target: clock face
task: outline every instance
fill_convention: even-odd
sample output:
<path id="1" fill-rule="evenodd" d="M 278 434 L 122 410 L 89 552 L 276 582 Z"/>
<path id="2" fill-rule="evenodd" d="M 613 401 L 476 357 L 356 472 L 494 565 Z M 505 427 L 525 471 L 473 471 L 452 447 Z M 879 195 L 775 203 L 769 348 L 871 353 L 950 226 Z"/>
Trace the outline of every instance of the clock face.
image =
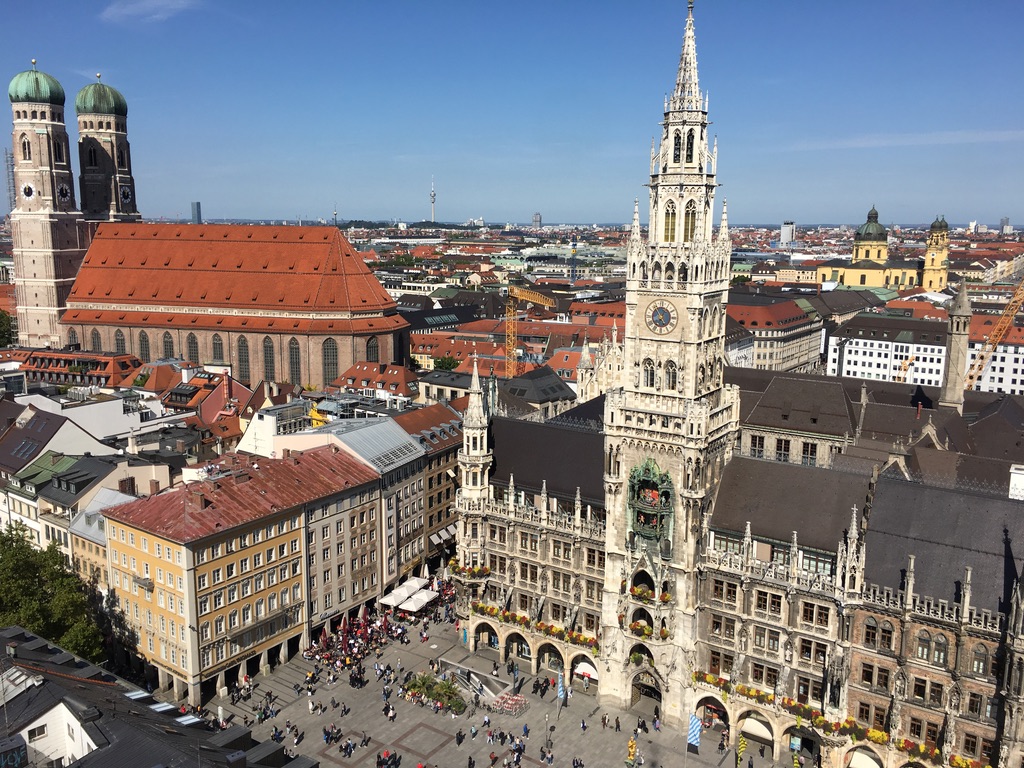
<path id="1" fill-rule="evenodd" d="M 21 190 L 23 195 L 26 199 L 30 199 L 34 196 L 35 192 L 34 187 L 30 184 L 25 184 Z"/>
<path id="2" fill-rule="evenodd" d="M 659 300 L 652 303 L 648 308 L 646 320 L 648 327 L 654 332 L 660 334 L 666 334 L 675 329 L 678 321 L 678 316 L 674 305 L 667 301 L 663 300 Z"/>
<path id="3" fill-rule="evenodd" d="M 130 203 L 132 199 L 132 192 L 130 186 L 126 185 L 120 185 L 120 198 L 123 203 Z"/>
<path id="4" fill-rule="evenodd" d="M 70 198 L 70 189 L 67 184 L 62 183 L 58 187 L 57 191 L 58 199 L 62 202 L 67 202 Z"/>

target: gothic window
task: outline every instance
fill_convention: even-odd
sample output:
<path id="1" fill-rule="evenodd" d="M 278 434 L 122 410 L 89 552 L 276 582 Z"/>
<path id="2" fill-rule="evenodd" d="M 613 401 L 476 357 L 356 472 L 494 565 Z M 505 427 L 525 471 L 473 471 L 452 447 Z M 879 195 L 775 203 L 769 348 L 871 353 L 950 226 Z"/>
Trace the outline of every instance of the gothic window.
<path id="1" fill-rule="evenodd" d="M 56 163 L 65 163 L 64 152 L 64 148 L 62 143 L 59 139 L 53 143 L 53 151 L 54 159 Z"/>
<path id="2" fill-rule="evenodd" d="M 74 329 L 69 329 L 68 334 L 68 342 L 69 346 L 77 345 L 79 342 L 77 331 Z"/>
<path id="3" fill-rule="evenodd" d="M 678 385 L 678 371 L 676 363 L 670 360 L 666 365 L 665 370 L 666 384 L 666 388 L 670 391 L 676 390 Z"/>
<path id="4" fill-rule="evenodd" d="M 661 267 L 659 262 L 655 262 L 652 267 L 651 280 L 658 283 L 661 279 Z"/>
<path id="5" fill-rule="evenodd" d="M 693 130 L 690 130 L 687 135 L 686 154 L 686 163 L 692 163 L 694 160 L 694 134 Z"/>
<path id="6" fill-rule="evenodd" d="M 988 654 L 984 645 L 977 645 L 973 651 L 972 672 L 977 675 L 988 675 L 989 671 L 988 658 Z"/>
<path id="7" fill-rule="evenodd" d="M 139 331 L 139 358 L 143 363 L 147 363 L 151 362 L 150 342 L 149 341 L 148 334 L 144 331 Z"/>
<path id="8" fill-rule="evenodd" d="M 214 334 L 212 341 L 212 352 L 213 360 L 217 362 L 224 362 L 224 347 L 222 337 L 218 334 Z"/>
<path id="9" fill-rule="evenodd" d="M 293 384 L 297 384 L 301 383 L 301 356 L 299 343 L 295 337 L 290 339 L 288 346 L 289 372 L 289 382 Z"/>
<path id="10" fill-rule="evenodd" d="M 930 659 L 931 645 L 931 641 L 930 634 L 925 630 L 921 630 L 917 639 L 917 650 L 916 655 L 919 660 L 927 661 Z"/>
<path id="11" fill-rule="evenodd" d="M 684 221 L 683 242 L 692 242 L 694 238 L 696 218 L 696 205 L 695 201 L 691 200 L 686 204 L 684 215 Z"/>
<path id="12" fill-rule="evenodd" d="M 95 167 L 98 165 L 95 147 L 89 146 L 87 153 L 87 165 L 90 167 Z"/>
<path id="13" fill-rule="evenodd" d="M 369 362 L 379 362 L 379 345 L 376 337 L 372 337 L 367 341 L 366 348 L 366 360 Z"/>
<path id="14" fill-rule="evenodd" d="M 21 140 L 22 160 L 28 161 L 32 159 L 32 155 L 31 144 L 27 136 L 23 136 Z"/>
<path id="15" fill-rule="evenodd" d="M 665 271 L 665 280 L 670 282 L 674 280 L 675 274 L 674 265 L 670 262 L 666 264 Z"/>
<path id="16" fill-rule="evenodd" d="M 332 338 L 328 338 L 323 342 L 322 349 L 322 384 L 327 385 L 333 382 L 338 376 L 338 349 L 337 342 Z"/>
<path id="17" fill-rule="evenodd" d="M 102 352 L 102 343 L 100 333 L 97 329 L 92 329 L 90 336 L 90 350 L 94 352 Z"/>
<path id="18" fill-rule="evenodd" d="M 681 162 L 681 134 L 677 131 L 674 136 L 673 155 L 673 162 L 677 164 Z"/>
<path id="19" fill-rule="evenodd" d="M 275 354 L 273 341 L 269 336 L 265 336 L 262 343 L 263 355 L 263 374 L 264 380 L 268 382 L 275 381 L 276 377 Z"/>
<path id="20" fill-rule="evenodd" d="M 937 665 L 946 666 L 948 645 L 947 640 L 944 635 L 936 635 L 935 642 L 933 648 L 933 655 L 932 662 Z"/>
<path id="21" fill-rule="evenodd" d="M 250 371 L 249 349 L 247 340 L 244 336 L 238 339 L 238 376 L 239 380 L 245 383 L 249 383 L 251 378 Z"/>
<path id="22" fill-rule="evenodd" d="M 174 357 L 174 341 L 172 336 L 169 331 L 165 331 L 162 337 L 163 357 L 169 359 Z"/>
<path id="23" fill-rule="evenodd" d="M 676 207 L 674 201 L 669 201 L 665 208 L 663 239 L 664 242 L 675 242 L 676 238 Z"/>
<path id="24" fill-rule="evenodd" d="M 123 169 L 127 168 L 126 161 L 126 156 L 122 147 L 117 150 L 117 164 L 118 168 Z"/>
<path id="25" fill-rule="evenodd" d="M 655 385 L 655 366 L 653 361 L 649 358 L 644 360 L 643 365 L 643 386 L 653 388 Z"/>
<path id="26" fill-rule="evenodd" d="M 114 336 L 115 346 L 115 354 L 126 354 L 126 342 L 125 335 L 121 329 L 117 329 Z"/>
<path id="27" fill-rule="evenodd" d="M 189 333 L 186 338 L 186 353 L 189 361 L 196 363 L 200 363 L 199 355 L 198 340 L 194 333 Z"/>

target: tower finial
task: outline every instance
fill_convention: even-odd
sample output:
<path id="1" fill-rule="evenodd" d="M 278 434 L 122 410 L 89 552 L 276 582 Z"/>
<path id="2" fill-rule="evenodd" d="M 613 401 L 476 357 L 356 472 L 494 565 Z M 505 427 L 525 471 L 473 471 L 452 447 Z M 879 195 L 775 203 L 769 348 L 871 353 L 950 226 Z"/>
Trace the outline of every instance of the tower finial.
<path id="1" fill-rule="evenodd" d="M 100 81 L 101 79 L 101 73 L 97 72 L 96 75 L 97 81 Z"/>
<path id="2" fill-rule="evenodd" d="M 31 62 L 33 69 L 36 69 L 37 60 L 34 58 L 30 60 L 32 61 Z"/>
<path id="3" fill-rule="evenodd" d="M 703 104 L 698 79 L 696 49 L 693 15 L 693 0 L 688 0 L 688 12 L 675 89 L 670 100 L 670 109 L 700 111 Z"/>

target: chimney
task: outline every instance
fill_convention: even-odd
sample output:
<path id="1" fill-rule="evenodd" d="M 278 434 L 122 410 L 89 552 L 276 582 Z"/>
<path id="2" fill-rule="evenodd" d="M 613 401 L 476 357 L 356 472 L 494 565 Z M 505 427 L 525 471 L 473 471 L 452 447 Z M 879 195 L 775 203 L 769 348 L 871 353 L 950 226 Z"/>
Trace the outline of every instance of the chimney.
<path id="1" fill-rule="evenodd" d="M 279 396 L 280 392 L 279 384 L 276 382 L 271 382 L 271 391 L 273 396 L 275 397 Z"/>
<path id="2" fill-rule="evenodd" d="M 137 455 L 139 451 L 138 443 L 134 428 L 130 430 L 128 438 L 126 451 L 128 454 Z"/>
<path id="3" fill-rule="evenodd" d="M 158 494 L 160 490 L 160 481 L 155 478 L 151 478 L 149 482 L 149 494 L 154 495 Z"/>
<path id="4" fill-rule="evenodd" d="M 180 438 L 175 441 L 175 451 L 180 454 L 185 454 L 185 440 Z"/>

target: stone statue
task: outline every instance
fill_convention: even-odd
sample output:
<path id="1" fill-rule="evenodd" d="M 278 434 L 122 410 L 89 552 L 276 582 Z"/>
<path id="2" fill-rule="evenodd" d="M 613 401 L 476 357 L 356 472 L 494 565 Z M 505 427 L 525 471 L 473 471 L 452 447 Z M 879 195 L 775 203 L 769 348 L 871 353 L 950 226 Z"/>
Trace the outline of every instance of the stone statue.
<path id="1" fill-rule="evenodd" d="M 1002 741 L 999 748 L 999 768 L 1008 768 L 1009 745 L 1006 741 Z"/>
<path id="2" fill-rule="evenodd" d="M 791 640 L 787 639 L 784 648 L 784 658 L 786 663 L 788 664 L 792 662 L 793 654 L 793 645 Z"/>
<path id="3" fill-rule="evenodd" d="M 890 702 L 888 730 L 891 742 L 895 744 L 895 739 L 897 739 L 900 732 L 901 720 L 901 701 L 893 694 Z"/>
<path id="4" fill-rule="evenodd" d="M 740 629 L 739 635 L 740 649 L 744 654 L 747 650 L 748 642 L 748 632 L 745 626 Z"/>
<path id="5" fill-rule="evenodd" d="M 901 669 L 897 671 L 894 686 L 894 693 L 896 697 L 901 700 L 905 698 L 906 692 L 906 686 L 907 682 L 905 672 Z"/>
<path id="6" fill-rule="evenodd" d="M 831 707 L 838 708 L 840 705 L 843 682 L 845 678 L 844 671 L 844 656 L 841 647 L 836 647 L 833 652 L 829 664 L 827 676 L 829 703 Z"/>

